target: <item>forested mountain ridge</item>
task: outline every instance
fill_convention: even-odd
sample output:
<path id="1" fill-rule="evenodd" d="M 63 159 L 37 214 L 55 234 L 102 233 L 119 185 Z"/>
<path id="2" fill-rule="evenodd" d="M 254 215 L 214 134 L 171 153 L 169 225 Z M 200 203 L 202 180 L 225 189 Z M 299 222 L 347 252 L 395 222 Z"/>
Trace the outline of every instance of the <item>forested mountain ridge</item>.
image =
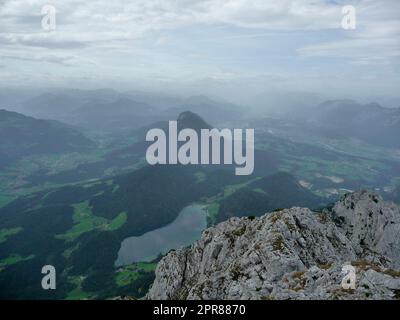
<path id="1" fill-rule="evenodd" d="M 41 120 L 25 116 L 16 112 L 12 112 L 5 110 L 0 110 L 0 154 L 5 156 L 5 158 L 1 157 L 0 165 L 4 165 L 28 155 L 47 154 L 53 154 L 77 151 L 83 151 L 95 147 L 95 143 L 74 128 L 56 121 L 46 120 Z"/>

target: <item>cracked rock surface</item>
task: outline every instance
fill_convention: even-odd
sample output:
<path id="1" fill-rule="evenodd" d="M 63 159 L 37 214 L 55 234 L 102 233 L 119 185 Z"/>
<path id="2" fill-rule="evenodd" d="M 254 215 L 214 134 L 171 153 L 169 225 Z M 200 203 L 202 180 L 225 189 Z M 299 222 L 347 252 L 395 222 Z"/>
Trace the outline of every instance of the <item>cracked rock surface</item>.
<path id="1" fill-rule="evenodd" d="M 159 262 L 156 271 L 156 278 L 146 297 L 148 299 L 395 299 L 400 298 L 400 211 L 395 204 L 386 202 L 373 192 L 360 191 L 346 195 L 329 210 L 319 213 L 313 212 L 309 209 L 296 207 L 266 214 L 259 218 L 233 218 L 204 231 L 200 240 L 187 248 L 171 252 Z M 346 265 L 352 266 L 356 272 L 356 289 L 344 289 L 341 284 L 344 274 L 341 269 Z"/>

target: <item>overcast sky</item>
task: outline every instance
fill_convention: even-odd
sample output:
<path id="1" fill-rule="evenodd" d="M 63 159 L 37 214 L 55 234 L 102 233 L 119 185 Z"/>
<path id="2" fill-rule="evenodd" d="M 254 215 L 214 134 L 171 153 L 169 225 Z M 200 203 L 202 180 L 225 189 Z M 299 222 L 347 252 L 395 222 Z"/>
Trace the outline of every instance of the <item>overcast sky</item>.
<path id="1" fill-rule="evenodd" d="M 251 95 L 267 90 L 292 90 L 333 94 L 338 96 L 377 95 L 396 96 L 400 82 L 400 0 L 388 0 L 331 1 L 323 0 L 154 0 L 0 0 L 0 86 L 23 85 L 84 87 L 145 88 L 160 88 L 176 90 L 220 91 L 227 95 L 241 93 Z M 357 9 L 357 25 L 355 30 L 342 30 L 342 6 L 351 4 Z M 57 10 L 55 31 L 42 30 L 42 6 L 52 4 Z"/>

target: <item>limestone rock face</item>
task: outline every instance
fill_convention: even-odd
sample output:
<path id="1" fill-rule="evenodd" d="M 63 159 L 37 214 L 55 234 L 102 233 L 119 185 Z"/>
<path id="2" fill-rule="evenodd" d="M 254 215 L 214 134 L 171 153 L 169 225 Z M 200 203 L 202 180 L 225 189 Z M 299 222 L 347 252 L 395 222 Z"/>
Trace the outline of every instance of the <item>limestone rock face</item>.
<path id="1" fill-rule="evenodd" d="M 349 238 L 358 254 L 370 255 L 379 254 L 383 255 L 390 260 L 390 265 L 395 268 L 400 268 L 400 212 L 399 207 L 392 203 L 384 202 L 381 197 L 373 193 L 366 191 L 359 191 L 345 196 L 333 207 L 332 216 L 335 221 L 344 234 Z"/>
<path id="2" fill-rule="evenodd" d="M 400 209 L 393 204 L 384 202 L 377 194 L 361 191 L 344 196 L 331 210 L 319 214 L 305 208 L 295 208 L 269 213 L 259 218 L 233 218 L 203 232 L 201 239 L 190 247 L 171 252 L 161 260 L 156 269 L 156 278 L 146 298 L 151 299 L 385 299 L 400 298 L 400 272 L 393 270 L 400 266 L 399 240 L 400 234 Z M 341 284 L 345 274 L 341 271 L 344 265 L 352 266 L 356 272 L 356 289 L 346 291 Z"/>

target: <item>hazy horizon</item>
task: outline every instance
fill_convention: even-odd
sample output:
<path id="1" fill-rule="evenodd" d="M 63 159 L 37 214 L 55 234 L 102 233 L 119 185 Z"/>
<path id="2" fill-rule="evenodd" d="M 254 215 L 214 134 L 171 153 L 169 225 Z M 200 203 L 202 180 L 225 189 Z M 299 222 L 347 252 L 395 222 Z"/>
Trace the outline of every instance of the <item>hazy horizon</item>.
<path id="1" fill-rule="evenodd" d="M 71 87 L 83 89 L 110 88 L 120 91 L 138 90 L 166 92 L 186 96 L 203 94 L 245 104 L 280 95 L 316 96 L 322 99 L 354 99 L 363 102 L 375 101 L 389 107 L 399 106 L 398 84 L 400 79 L 400 19 L 397 13 L 400 5 L 399 1 L 387 0 L 378 2 L 369 0 L 333 1 L 263 1 L 247 0 L 225 1 L 137 1 L 131 2 L 117 1 L 110 5 L 101 0 L 87 2 L 79 0 L 65 2 L 34 0 L 17 1 L 3 0 L 0 4 L 0 58 L 0 87 L 56 88 Z M 56 30 L 47 31 L 42 29 L 42 7 L 47 4 L 53 5 L 56 11 Z M 344 30 L 341 25 L 343 5 L 353 5 L 356 10 L 357 25 L 354 30 Z"/>

